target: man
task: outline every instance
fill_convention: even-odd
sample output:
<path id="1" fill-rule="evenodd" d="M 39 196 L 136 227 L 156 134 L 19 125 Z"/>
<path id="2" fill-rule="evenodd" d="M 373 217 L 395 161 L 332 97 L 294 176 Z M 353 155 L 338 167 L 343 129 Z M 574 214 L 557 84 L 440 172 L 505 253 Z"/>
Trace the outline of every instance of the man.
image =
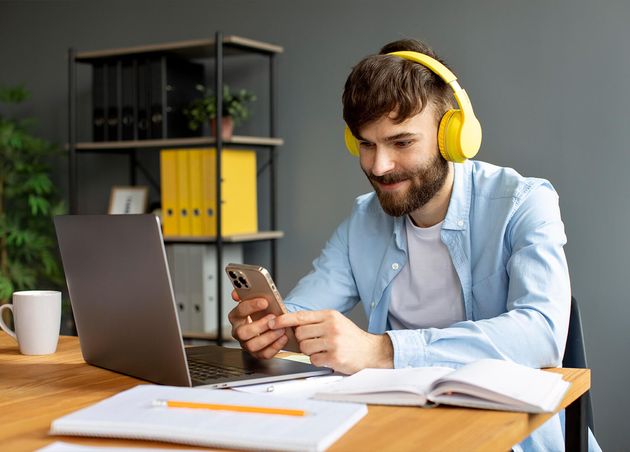
<path id="1" fill-rule="evenodd" d="M 558 196 L 548 181 L 522 177 L 513 170 L 475 161 L 456 163 L 446 160 L 444 130 L 438 128 L 444 115 L 455 106 L 454 91 L 459 104 L 465 104 L 468 98 L 427 66 L 390 52 L 413 51 L 438 59 L 425 44 L 412 40 L 402 40 L 386 45 L 379 54 L 365 58 L 350 72 L 343 94 L 343 115 L 358 149 L 360 165 L 375 191 L 357 199 L 350 217 L 340 225 L 314 263 L 314 271 L 301 280 L 285 301 L 291 313 L 275 318 L 269 316 L 251 323 L 247 316 L 266 307 L 265 299 L 242 300 L 230 314 L 234 337 L 255 357 L 272 358 L 286 343 L 285 329 L 293 326 L 302 352 L 310 356 L 312 363 L 349 374 L 367 367 L 457 366 L 482 358 L 506 359 L 535 368 L 560 366 L 567 336 L 571 293 L 567 264 L 563 249 L 566 239 L 558 205 Z M 521 444 L 526 450 L 556 450 L 564 448 L 558 415 Z M 361 302 L 369 321 L 367 333 L 342 314 Z"/>

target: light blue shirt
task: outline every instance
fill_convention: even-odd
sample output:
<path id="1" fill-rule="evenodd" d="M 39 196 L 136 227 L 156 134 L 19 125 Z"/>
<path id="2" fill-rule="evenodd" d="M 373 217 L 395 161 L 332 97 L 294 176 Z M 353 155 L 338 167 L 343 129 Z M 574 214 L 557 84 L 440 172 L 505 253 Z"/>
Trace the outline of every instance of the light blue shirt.
<path id="1" fill-rule="evenodd" d="M 541 179 L 521 177 L 516 171 L 477 161 L 469 161 L 454 165 L 454 183 L 448 210 L 441 231 L 441 239 L 447 247 L 461 284 L 466 320 L 444 328 L 430 328 L 415 330 L 392 330 L 387 320 L 392 282 L 407 261 L 407 247 L 404 231 L 404 217 L 391 217 L 383 211 L 374 192 L 357 198 L 351 215 L 337 229 L 313 264 L 315 269 L 300 281 L 285 301 L 289 311 L 333 309 L 346 313 L 360 302 L 369 320 L 368 331 L 377 334 L 388 333 L 394 346 L 394 367 L 447 366 L 456 367 L 481 358 L 505 359 L 536 368 L 560 366 L 567 336 L 571 293 L 568 269 L 563 247 L 566 237 L 560 214 L 557 194 L 549 182 Z M 555 416 L 519 445 L 526 450 L 563 450 L 564 446 L 560 416 Z"/>

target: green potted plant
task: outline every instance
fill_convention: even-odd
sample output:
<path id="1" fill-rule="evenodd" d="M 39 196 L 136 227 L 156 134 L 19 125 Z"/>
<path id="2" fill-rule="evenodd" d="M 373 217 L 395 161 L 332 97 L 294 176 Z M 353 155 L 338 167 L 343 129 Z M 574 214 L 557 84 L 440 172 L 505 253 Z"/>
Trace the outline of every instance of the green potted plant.
<path id="1" fill-rule="evenodd" d="M 234 126 L 239 124 L 249 118 L 250 113 L 247 104 L 256 100 L 256 96 L 248 90 L 244 89 L 232 92 L 228 85 L 224 85 L 223 89 L 222 110 L 221 114 L 222 118 L 222 138 L 228 140 L 231 138 Z M 193 100 L 184 111 L 189 120 L 188 126 L 192 130 L 196 130 L 204 124 L 210 122 L 211 129 L 213 136 L 216 136 L 216 96 L 212 90 L 202 85 L 197 85 L 196 89 L 200 92 L 201 96 Z"/>
<path id="2" fill-rule="evenodd" d="M 22 120 L 7 116 L 11 104 L 20 104 L 28 98 L 28 92 L 22 87 L 0 88 L 0 152 L 0 303 L 7 303 L 14 291 L 44 288 L 60 288 L 64 286 L 64 280 L 57 254 L 57 247 L 52 220 L 52 216 L 64 213 L 65 209 L 49 176 L 51 168 L 50 160 L 61 153 L 60 149 L 44 140 L 33 136 L 29 131 L 33 121 L 28 119 Z"/>

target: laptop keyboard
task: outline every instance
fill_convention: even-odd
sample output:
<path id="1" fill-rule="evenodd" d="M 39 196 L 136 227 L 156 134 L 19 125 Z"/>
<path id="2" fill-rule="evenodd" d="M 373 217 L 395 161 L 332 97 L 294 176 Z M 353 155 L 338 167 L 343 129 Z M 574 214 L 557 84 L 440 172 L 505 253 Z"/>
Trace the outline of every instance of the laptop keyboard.
<path id="1" fill-rule="evenodd" d="M 254 374 L 254 371 L 249 371 L 245 369 L 237 367 L 228 366 L 213 364 L 204 361 L 188 358 L 188 365 L 192 380 L 193 379 L 203 381 L 214 379 L 235 377 Z"/>

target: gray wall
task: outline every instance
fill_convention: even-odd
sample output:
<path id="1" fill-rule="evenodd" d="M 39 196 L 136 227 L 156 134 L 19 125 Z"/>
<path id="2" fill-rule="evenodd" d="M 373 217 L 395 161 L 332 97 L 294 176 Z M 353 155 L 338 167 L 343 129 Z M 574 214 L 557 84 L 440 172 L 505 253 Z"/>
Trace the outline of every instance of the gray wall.
<path id="1" fill-rule="evenodd" d="M 630 3 L 622 1 L 435 1 L 256 1 L 235 0 L 229 1 L 189 1 L 115 2 L 42 1 L 0 2 L 0 84 L 25 83 L 33 93 L 33 102 L 23 111 L 38 116 L 41 135 L 59 142 L 66 141 L 66 51 L 69 46 L 87 50 L 210 36 L 217 30 L 284 45 L 286 52 L 279 57 L 278 129 L 286 144 L 279 151 L 279 225 L 287 234 L 279 244 L 279 282 L 285 292 L 310 268 L 310 263 L 340 220 L 347 214 L 355 196 L 369 189 L 355 161 L 343 149 L 340 93 L 346 76 L 356 60 L 394 39 L 409 36 L 425 39 L 447 58 L 470 95 L 484 129 L 484 142 L 479 159 L 515 168 L 523 174 L 551 179 L 559 193 L 569 241 L 566 250 L 570 264 L 573 290 L 581 305 L 590 364 L 593 369 L 593 394 L 598 437 L 605 450 L 630 450 L 624 412 L 630 404 L 628 351 L 630 347 L 627 258 L 630 253 L 627 167 L 630 162 L 628 122 L 630 55 L 627 45 L 630 41 Z M 125 159 L 87 155 L 81 158 L 82 210 L 105 211 L 109 185 L 126 182 L 127 172 L 119 167 Z M 65 167 L 60 165 L 57 177 L 65 188 Z"/>

